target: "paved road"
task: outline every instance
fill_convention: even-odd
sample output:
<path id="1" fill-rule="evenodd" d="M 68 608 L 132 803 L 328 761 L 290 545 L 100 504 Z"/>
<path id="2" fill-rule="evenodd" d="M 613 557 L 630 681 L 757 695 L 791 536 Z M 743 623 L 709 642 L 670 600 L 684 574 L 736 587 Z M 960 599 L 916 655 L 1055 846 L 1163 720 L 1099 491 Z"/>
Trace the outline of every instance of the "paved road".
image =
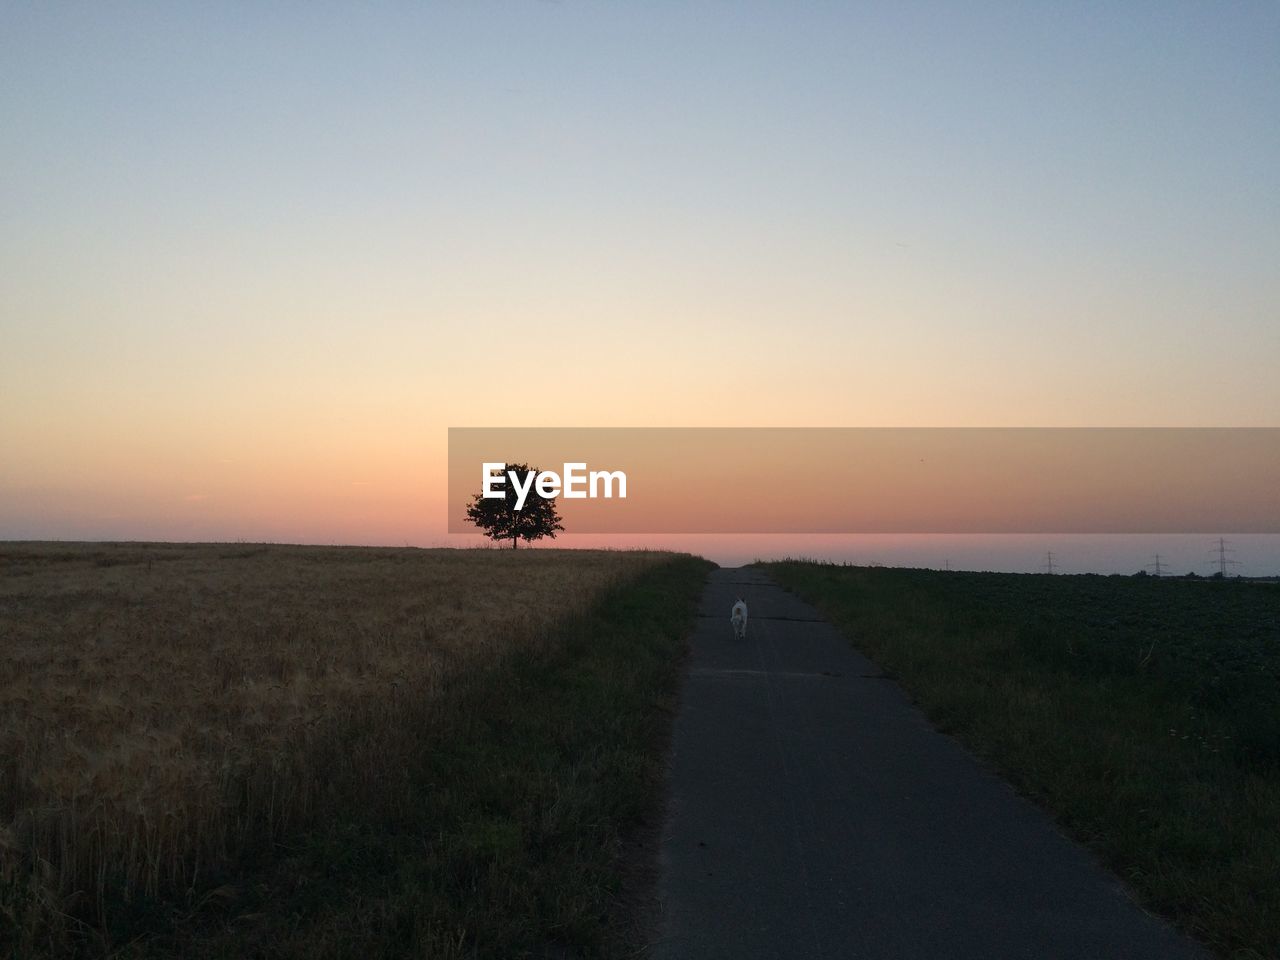
<path id="1" fill-rule="evenodd" d="M 864 958 L 891 960 L 1076 960 L 1204 960 L 1206 953 L 1137 907 L 1085 850 L 1060 834 L 1049 819 L 948 738 L 933 730 L 897 687 L 808 606 L 772 584 L 760 570 L 717 569 L 706 586 L 675 730 L 668 817 L 661 850 L 661 921 L 653 960 Z M 748 600 L 751 627 L 746 642 L 735 641 L 727 617 L 736 595 Z"/>

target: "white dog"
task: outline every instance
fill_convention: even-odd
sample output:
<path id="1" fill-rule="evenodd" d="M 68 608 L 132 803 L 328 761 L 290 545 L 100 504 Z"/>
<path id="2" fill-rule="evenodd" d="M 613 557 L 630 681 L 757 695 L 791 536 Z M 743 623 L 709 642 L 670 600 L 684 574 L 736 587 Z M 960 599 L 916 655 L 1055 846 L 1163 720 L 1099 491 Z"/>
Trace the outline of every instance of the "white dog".
<path id="1" fill-rule="evenodd" d="M 732 608 L 730 621 L 733 627 L 736 638 L 740 640 L 745 639 L 746 635 L 748 615 L 747 604 L 739 597 Z"/>

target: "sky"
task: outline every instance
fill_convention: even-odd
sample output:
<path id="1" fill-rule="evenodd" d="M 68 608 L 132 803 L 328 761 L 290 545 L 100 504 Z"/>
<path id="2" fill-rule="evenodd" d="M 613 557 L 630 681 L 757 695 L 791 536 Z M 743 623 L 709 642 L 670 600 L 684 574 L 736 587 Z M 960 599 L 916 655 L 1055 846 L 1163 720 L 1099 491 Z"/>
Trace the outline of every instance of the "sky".
<path id="1" fill-rule="evenodd" d="M 445 533 L 445 453 L 449 426 L 1280 426 L 1280 7 L 1273 3 L 881 4 L 535 2 L 456 4 L 3 4 L 0 22 L 0 539 L 233 539 L 436 545 L 467 541 Z"/>

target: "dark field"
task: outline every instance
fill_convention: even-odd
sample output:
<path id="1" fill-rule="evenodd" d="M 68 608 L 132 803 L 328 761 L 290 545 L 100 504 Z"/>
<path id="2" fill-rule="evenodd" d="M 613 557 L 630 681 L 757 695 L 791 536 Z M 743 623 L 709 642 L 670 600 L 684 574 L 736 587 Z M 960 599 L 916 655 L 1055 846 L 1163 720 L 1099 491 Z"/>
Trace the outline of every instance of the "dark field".
<path id="1" fill-rule="evenodd" d="M 960 573 L 783 562 L 767 565 L 779 582 L 816 605 L 911 693 L 932 720 L 996 766 L 1017 787 L 1054 812 L 1067 831 L 1089 844 L 1150 908 L 1165 915 L 1226 957 L 1255 959 L 1280 957 L 1280 585 L 1244 582 L 1160 580 L 1149 577 L 1056 576 Z"/>
<path id="2" fill-rule="evenodd" d="M 637 940 L 627 899 L 625 841 L 656 808 L 668 714 L 697 597 L 710 564 L 689 556 L 641 552 L 313 548 L 257 545 L 6 544 L 0 555 L 0 957 L 230 958 L 611 956 Z"/>

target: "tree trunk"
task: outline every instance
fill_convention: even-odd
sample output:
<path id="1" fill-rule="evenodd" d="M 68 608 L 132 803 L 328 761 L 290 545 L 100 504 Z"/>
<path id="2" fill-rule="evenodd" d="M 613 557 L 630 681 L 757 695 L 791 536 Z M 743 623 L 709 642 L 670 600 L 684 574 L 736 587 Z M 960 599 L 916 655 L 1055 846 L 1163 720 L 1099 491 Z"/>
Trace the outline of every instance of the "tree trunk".
<path id="1" fill-rule="evenodd" d="M 518 535 L 513 535 L 513 550 L 518 548 Z"/>

